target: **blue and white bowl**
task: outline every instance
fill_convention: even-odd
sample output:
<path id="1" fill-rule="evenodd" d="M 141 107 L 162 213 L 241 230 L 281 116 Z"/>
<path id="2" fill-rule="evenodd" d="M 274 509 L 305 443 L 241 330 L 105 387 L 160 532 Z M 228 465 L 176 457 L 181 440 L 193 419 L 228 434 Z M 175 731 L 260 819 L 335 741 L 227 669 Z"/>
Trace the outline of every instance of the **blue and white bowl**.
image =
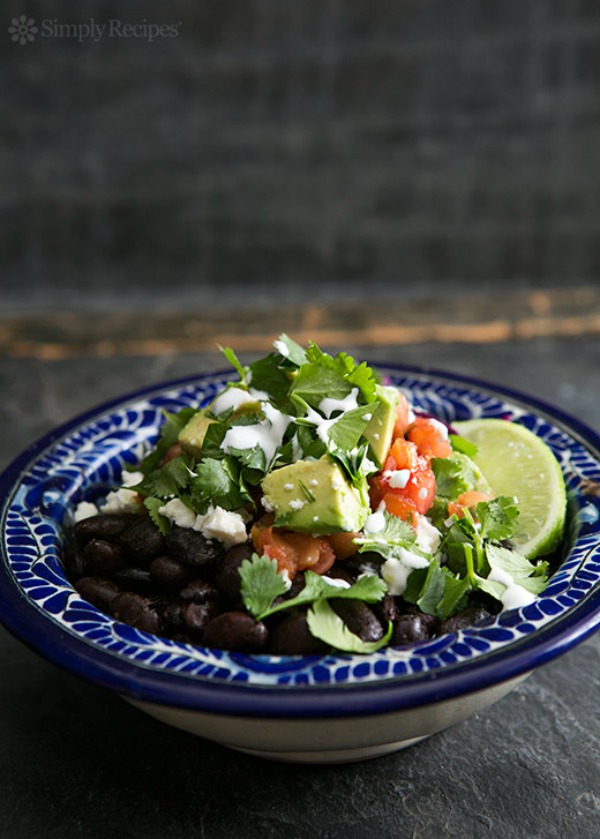
<path id="1" fill-rule="evenodd" d="M 27 450 L 0 477 L 1 521 L 0 620 L 12 633 L 53 662 L 82 677 L 111 690 L 162 721 L 237 749 L 272 758 L 308 762 L 359 760 L 400 749 L 465 718 L 502 697 L 533 670 L 586 639 L 600 625 L 600 437 L 578 421 L 538 401 L 506 389 L 447 373 L 375 365 L 394 384 L 406 390 L 413 405 L 451 422 L 476 417 L 505 417 L 528 426 L 551 447 L 563 469 L 569 492 L 569 527 L 563 560 L 543 595 L 526 607 L 506 611 L 477 626 L 408 647 L 390 647 L 369 655 L 336 654 L 323 656 L 281 657 L 232 653 L 166 640 L 118 622 L 82 599 L 67 580 L 62 563 L 65 533 L 79 501 L 99 496 L 119 482 L 123 465 L 137 463 L 146 447 L 156 439 L 163 412 L 208 403 L 232 376 L 220 373 L 198 376 L 143 390 L 107 404 L 60 427 Z"/>

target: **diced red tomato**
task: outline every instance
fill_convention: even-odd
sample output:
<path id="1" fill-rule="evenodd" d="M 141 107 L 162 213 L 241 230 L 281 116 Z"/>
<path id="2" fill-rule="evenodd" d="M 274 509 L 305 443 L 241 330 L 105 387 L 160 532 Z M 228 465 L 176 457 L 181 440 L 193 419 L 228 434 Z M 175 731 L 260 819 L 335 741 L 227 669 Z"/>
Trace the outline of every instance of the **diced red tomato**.
<path id="1" fill-rule="evenodd" d="M 269 525 L 265 527 L 258 522 L 252 529 L 252 539 L 254 547 L 259 554 L 264 554 L 276 560 L 279 572 L 286 570 L 291 580 L 299 570 L 310 570 L 323 575 L 335 562 L 336 556 L 333 548 L 327 537 L 289 531 Z"/>
<path id="2" fill-rule="evenodd" d="M 409 498 L 393 492 L 387 492 L 382 499 L 388 513 L 409 522 L 412 526 L 416 526 L 417 516 L 417 511 L 413 501 Z"/>
<path id="3" fill-rule="evenodd" d="M 354 555 L 357 551 L 357 546 L 354 542 L 354 539 L 360 536 L 360 533 L 352 532 L 341 532 L 328 535 L 327 538 L 334 552 L 337 559 L 342 560 L 346 559 Z"/>
<path id="4" fill-rule="evenodd" d="M 393 432 L 393 438 L 404 437 L 405 434 L 410 424 L 410 406 L 404 394 L 400 393 L 399 396 L 399 402 L 397 408 L 397 416 Z"/>
<path id="5" fill-rule="evenodd" d="M 420 454 L 430 457 L 439 457 L 444 458 L 449 456 L 453 450 L 449 441 L 430 419 L 423 417 L 417 417 L 407 433 L 407 439 L 416 445 Z"/>
<path id="6" fill-rule="evenodd" d="M 487 493 L 475 490 L 469 490 L 459 496 L 456 501 L 449 502 L 448 507 L 448 513 L 450 516 L 455 514 L 459 517 L 463 517 L 465 508 L 474 508 L 478 503 L 491 500 L 493 496 Z"/>
<path id="7" fill-rule="evenodd" d="M 386 464 L 386 469 L 408 469 L 412 471 L 418 466 L 418 458 L 419 452 L 416 444 L 399 436 L 393 443 L 390 450 L 389 457 L 393 459 L 393 464 Z"/>

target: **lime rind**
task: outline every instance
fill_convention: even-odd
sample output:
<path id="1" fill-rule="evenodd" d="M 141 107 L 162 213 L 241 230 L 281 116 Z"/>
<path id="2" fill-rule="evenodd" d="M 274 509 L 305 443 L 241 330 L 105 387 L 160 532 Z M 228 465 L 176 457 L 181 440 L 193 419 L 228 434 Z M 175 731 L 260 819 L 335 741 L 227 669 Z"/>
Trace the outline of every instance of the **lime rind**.
<path id="1" fill-rule="evenodd" d="M 453 424 L 459 434 L 477 446 L 477 453 L 472 457 L 485 476 L 496 495 L 514 495 L 518 500 L 520 513 L 518 529 L 511 541 L 515 549 L 531 560 L 551 553 L 559 546 L 564 532 L 567 502 L 565 482 L 558 462 L 552 451 L 542 439 L 523 425 L 506 420 L 489 418 L 460 421 Z"/>

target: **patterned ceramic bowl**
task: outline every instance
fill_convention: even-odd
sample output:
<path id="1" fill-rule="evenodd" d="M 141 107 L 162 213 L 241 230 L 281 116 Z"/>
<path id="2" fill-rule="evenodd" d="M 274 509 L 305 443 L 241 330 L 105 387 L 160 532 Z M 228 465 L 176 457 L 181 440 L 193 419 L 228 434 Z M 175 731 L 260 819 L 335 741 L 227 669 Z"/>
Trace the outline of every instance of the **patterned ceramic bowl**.
<path id="1" fill-rule="evenodd" d="M 356 760 L 396 750 L 434 733 L 501 698 L 533 670 L 586 638 L 600 623 L 600 437 L 577 421 L 522 394 L 447 373 L 375 365 L 392 383 L 406 390 L 415 406 L 450 421 L 478 417 L 506 417 L 528 426 L 550 446 L 561 464 L 569 490 L 569 527 L 563 560 L 543 595 L 526 607 L 510 610 L 474 627 L 408 647 L 390 647 L 369 655 L 338 654 L 321 657 L 281 657 L 229 653 L 159 638 L 112 619 L 82 599 L 67 581 L 61 560 L 65 529 L 78 502 L 100 495 L 118 483 L 123 465 L 136 463 L 145 447 L 156 439 L 163 412 L 208 403 L 230 378 L 229 374 L 204 375 L 145 390 L 110 403 L 59 428 L 26 451 L 0 477 L 2 535 L 0 573 L 0 619 L 10 631 L 47 658 L 78 675 L 114 691 L 158 719 L 228 746 L 272 758 L 311 762 Z"/>

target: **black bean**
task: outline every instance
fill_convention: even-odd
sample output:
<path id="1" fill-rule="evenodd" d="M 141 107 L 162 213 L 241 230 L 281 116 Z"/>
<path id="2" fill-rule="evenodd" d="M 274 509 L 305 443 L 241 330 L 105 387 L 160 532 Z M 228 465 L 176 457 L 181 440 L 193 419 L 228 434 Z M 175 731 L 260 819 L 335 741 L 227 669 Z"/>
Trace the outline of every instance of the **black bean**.
<path id="1" fill-rule="evenodd" d="M 223 613 L 209 621 L 204 632 L 203 642 L 206 646 L 243 652 L 258 652 L 266 646 L 268 639 L 268 632 L 264 622 L 256 621 L 247 613 L 235 611 Z"/>
<path id="2" fill-rule="evenodd" d="M 379 640 L 384 636 L 384 631 L 382 625 L 373 612 L 364 602 L 356 600 L 346 600 L 337 598 L 331 600 L 331 605 L 334 610 L 342 619 L 350 631 L 357 635 L 364 641 L 370 642 Z"/>
<path id="3" fill-rule="evenodd" d="M 396 621 L 394 627 L 391 642 L 394 645 L 399 645 L 410 644 L 431 639 L 435 633 L 434 628 L 435 623 L 428 619 L 430 616 L 420 613 L 401 614 Z"/>
<path id="4" fill-rule="evenodd" d="M 132 592 L 125 592 L 116 596 L 111 604 L 111 612 L 116 619 L 141 630 L 156 634 L 160 634 L 164 627 L 158 611 L 150 599 L 138 593 Z"/>
<path id="5" fill-rule="evenodd" d="M 137 514 L 133 513 L 108 513 L 106 514 L 100 514 L 83 519 L 75 523 L 73 530 L 73 535 L 77 544 L 80 548 L 84 547 L 86 543 L 92 539 L 101 539 L 112 540 L 117 538 L 125 529 L 128 526 L 141 517 Z"/>
<path id="6" fill-rule="evenodd" d="M 165 553 L 165 540 L 158 528 L 148 516 L 137 516 L 135 521 L 128 525 L 119 538 L 119 543 L 124 549 L 129 559 L 136 565 L 148 565 L 155 558 Z"/>
<path id="7" fill-rule="evenodd" d="M 114 579 L 125 589 L 131 590 L 142 593 L 148 593 L 152 591 L 154 587 L 150 573 L 147 569 L 130 566 L 126 566 L 114 572 Z"/>
<path id="8" fill-rule="evenodd" d="M 85 546 L 81 554 L 81 565 L 86 575 L 109 574 L 115 571 L 123 565 L 123 553 L 120 547 L 112 542 L 102 539 L 92 538 Z"/>
<path id="9" fill-rule="evenodd" d="M 446 619 L 441 625 L 440 632 L 445 633 L 455 632 L 469 627 L 478 622 L 491 617 L 490 612 L 482 606 L 472 606 Z"/>
<path id="10" fill-rule="evenodd" d="M 270 634 L 269 651 L 277 655 L 303 655 L 318 654 L 327 652 L 329 647 L 310 633 L 305 613 L 297 613 L 287 617 L 275 626 Z"/>
<path id="11" fill-rule="evenodd" d="M 101 577 L 89 577 L 83 577 L 76 582 L 74 587 L 83 598 L 102 611 L 109 611 L 113 600 L 121 591 L 119 587 L 111 580 Z"/>
<path id="12" fill-rule="evenodd" d="M 169 556 L 160 556 L 151 561 L 149 570 L 152 580 L 160 586 L 166 591 L 175 592 L 180 591 L 194 576 L 194 572 L 190 567 L 179 560 Z"/>
<path id="13" fill-rule="evenodd" d="M 183 611 L 184 603 L 179 598 L 168 595 L 166 596 L 153 599 L 153 606 L 157 611 L 165 625 L 165 632 L 171 635 L 183 629 Z"/>
<path id="14" fill-rule="evenodd" d="M 180 597 L 185 601 L 193 602 L 199 604 L 212 603 L 216 603 L 219 597 L 219 593 L 213 584 L 207 581 L 201 579 L 197 579 L 189 582 L 187 586 L 180 591 Z"/>
<path id="15" fill-rule="evenodd" d="M 174 526 L 166 538 L 167 553 L 183 562 L 196 567 L 201 567 L 213 564 L 222 549 L 212 542 L 208 540 L 198 531 L 187 528 L 182 528 Z"/>
<path id="16" fill-rule="evenodd" d="M 378 618 L 385 627 L 389 621 L 395 622 L 399 618 L 400 614 L 398 607 L 396 598 L 392 595 L 386 594 L 382 599 L 371 607 Z"/>
<path id="17" fill-rule="evenodd" d="M 191 636 L 201 638 L 208 623 L 212 619 L 216 616 L 216 607 L 214 603 L 197 603 L 189 601 L 184 604 L 182 611 L 182 617 L 184 628 Z"/>
<path id="18" fill-rule="evenodd" d="M 241 544 L 229 548 L 217 561 L 215 572 L 215 583 L 224 599 L 229 603 L 236 606 L 241 604 L 241 596 L 240 592 L 241 582 L 241 578 L 239 574 L 239 569 L 243 561 L 251 558 L 253 550 L 252 546 L 248 544 Z"/>
<path id="19" fill-rule="evenodd" d="M 356 581 L 357 574 L 355 570 L 350 567 L 345 567 L 340 563 L 336 563 L 327 571 L 325 576 L 335 579 L 339 579 L 351 585 Z"/>

